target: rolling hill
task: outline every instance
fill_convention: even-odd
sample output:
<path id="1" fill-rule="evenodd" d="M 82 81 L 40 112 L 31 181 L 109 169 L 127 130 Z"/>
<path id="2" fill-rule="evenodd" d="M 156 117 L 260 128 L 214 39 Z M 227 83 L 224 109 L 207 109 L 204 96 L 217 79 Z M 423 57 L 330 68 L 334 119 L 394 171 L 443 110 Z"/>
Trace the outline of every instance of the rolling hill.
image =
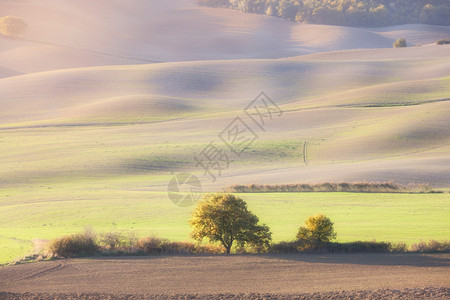
<path id="1" fill-rule="evenodd" d="M 266 58 L 278 58 L 330 51 L 366 48 L 390 48 L 395 40 L 403 36 L 411 45 L 428 44 L 450 35 L 450 30 L 444 26 L 408 25 L 372 29 L 317 25 L 297 24 L 273 17 L 240 13 L 236 11 L 203 7 L 198 6 L 194 0 L 174 0 L 163 2 L 156 0 L 135 0 L 131 2 L 101 0 L 93 2 L 89 1 L 25 0 L 23 1 L 1 1 L 0 6 L 2 15 L 16 15 L 24 18 L 29 27 L 24 39 L 19 41 L 2 39 L 0 46 L 0 77 L 28 73 L 69 68 L 179 61 Z"/>
<path id="2" fill-rule="evenodd" d="M 364 58 L 365 50 L 355 50 L 336 53 L 335 60 L 329 61 L 330 53 L 282 59 L 204 61 L 82 68 L 41 72 L 0 79 L 0 97 L 2 106 L 6 108 L 0 113 L 5 153 L 12 152 L 18 156 L 17 143 L 9 144 L 10 138 L 23 136 L 23 143 L 31 141 L 24 138 L 36 131 L 37 138 L 43 128 L 65 132 L 62 128 L 88 130 L 95 129 L 98 135 L 112 138 L 133 148 L 143 145 L 146 135 L 152 138 L 151 149 L 164 142 L 167 148 L 184 141 L 187 148 L 179 146 L 175 152 L 182 156 L 192 156 L 179 166 L 174 162 L 167 161 L 173 171 L 195 168 L 194 156 L 206 141 L 215 139 L 235 116 L 243 115 L 243 110 L 260 91 L 265 91 L 286 113 L 278 120 L 274 120 L 269 132 L 262 134 L 255 144 L 271 141 L 299 144 L 311 141 L 308 157 L 310 165 L 333 167 L 337 164 L 358 164 L 358 176 L 362 180 L 390 180 L 407 183 L 411 180 L 443 187 L 448 183 L 449 175 L 444 169 L 438 172 L 441 176 L 431 177 L 427 169 L 435 173 L 434 165 L 448 166 L 447 152 L 450 141 L 448 126 L 448 112 L 450 100 L 449 54 L 446 47 L 428 46 L 422 48 L 369 50 L 381 57 L 374 59 Z M 410 173 L 412 158 L 417 169 L 423 175 L 403 178 L 402 172 L 396 176 L 380 177 L 380 166 L 393 159 L 400 161 L 408 159 L 397 171 L 406 168 Z M 76 140 L 77 145 L 66 144 L 66 157 L 73 155 L 75 162 L 80 149 L 88 149 L 94 135 Z M 251 177 L 252 182 L 265 175 L 261 168 L 273 169 L 274 163 L 262 155 L 256 158 L 258 175 Z M 136 153 L 125 148 L 113 155 L 115 160 L 132 161 Z M 280 159 L 289 164 L 303 155 L 294 151 Z M 346 176 L 336 178 L 333 172 L 326 172 L 319 180 L 348 180 Z M 128 166 L 124 161 L 120 172 L 134 174 L 133 168 L 142 171 L 139 166 Z M 289 171 L 289 176 L 276 176 L 277 180 L 293 182 L 300 179 Z M 24 156 L 17 165 L 35 164 L 33 156 Z M 97 172 L 99 160 L 90 169 L 90 163 L 85 163 L 84 172 Z M 49 161 L 55 161 L 48 143 L 43 143 Z M 423 57 L 423 52 L 436 47 L 433 57 Z M 302 158 L 298 164 L 298 173 L 306 174 Z M 377 170 L 367 167 L 362 174 L 359 165 L 363 161 Z M 245 159 L 240 161 L 244 165 L 252 160 L 251 150 Z M 248 173 L 244 171 L 243 176 L 232 180 L 248 181 Z M 37 171 L 53 172 L 41 164 Z M 362 58 L 348 61 L 342 55 Z M 10 171 L 4 170 L 3 178 L 10 178 Z M 147 161 L 150 166 L 153 162 L 150 150 Z"/>

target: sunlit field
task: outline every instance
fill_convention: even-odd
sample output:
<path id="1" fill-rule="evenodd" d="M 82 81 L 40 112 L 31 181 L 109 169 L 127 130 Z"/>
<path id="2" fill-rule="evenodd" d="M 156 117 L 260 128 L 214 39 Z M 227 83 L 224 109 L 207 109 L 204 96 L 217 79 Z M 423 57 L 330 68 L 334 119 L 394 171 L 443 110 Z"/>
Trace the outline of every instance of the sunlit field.
<path id="1" fill-rule="evenodd" d="M 20 189 L 9 189 L 2 192 L 0 213 L 2 217 L 0 225 L 2 252 L 0 259 L 3 264 L 31 252 L 33 239 L 49 239 L 68 234 L 81 232 L 89 225 L 98 233 L 116 231 L 134 232 L 141 236 L 155 236 L 167 238 L 176 241 L 189 241 L 190 228 L 188 222 L 193 207 L 182 208 L 174 205 L 169 199 L 166 193 L 124 189 L 121 184 L 128 184 L 125 177 L 123 182 L 113 180 L 95 184 L 80 180 L 69 184 L 60 184 Z M 375 240 L 379 241 L 404 242 L 410 244 L 431 239 L 440 240 L 447 239 L 450 234 L 449 209 L 450 194 L 391 194 L 361 193 L 291 193 L 249 194 L 245 193 L 238 195 L 247 202 L 250 210 L 260 217 L 260 221 L 270 226 L 274 241 L 293 240 L 298 229 L 309 215 L 320 213 L 328 215 L 335 223 L 335 227 L 338 234 L 337 240 L 343 242 L 360 240 L 369 241 Z M 133 178 L 133 182 L 146 179 L 142 178 Z"/>

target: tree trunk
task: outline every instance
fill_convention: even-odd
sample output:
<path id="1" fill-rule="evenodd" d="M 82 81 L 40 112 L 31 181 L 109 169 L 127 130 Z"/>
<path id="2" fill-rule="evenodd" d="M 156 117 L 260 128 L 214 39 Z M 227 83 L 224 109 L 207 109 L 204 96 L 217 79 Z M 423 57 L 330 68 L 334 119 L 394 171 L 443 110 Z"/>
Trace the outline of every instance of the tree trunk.
<path id="1" fill-rule="evenodd" d="M 230 239 L 230 241 L 229 242 L 222 238 L 221 240 L 220 238 L 220 240 L 222 244 L 225 248 L 226 249 L 226 253 L 229 254 L 231 253 L 231 249 L 234 239 Z"/>

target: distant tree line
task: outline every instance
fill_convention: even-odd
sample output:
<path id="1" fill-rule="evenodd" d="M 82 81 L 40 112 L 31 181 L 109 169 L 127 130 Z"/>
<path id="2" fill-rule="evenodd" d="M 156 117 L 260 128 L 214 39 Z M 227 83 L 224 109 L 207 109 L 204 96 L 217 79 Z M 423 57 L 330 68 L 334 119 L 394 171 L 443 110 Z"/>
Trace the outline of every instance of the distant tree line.
<path id="1" fill-rule="evenodd" d="M 450 26 L 450 1 L 446 0 L 197 0 L 201 5 L 215 7 L 229 8 L 248 13 L 265 14 L 271 16 L 276 16 L 300 23 L 306 23 L 363 27 L 375 27 L 417 23 Z"/>

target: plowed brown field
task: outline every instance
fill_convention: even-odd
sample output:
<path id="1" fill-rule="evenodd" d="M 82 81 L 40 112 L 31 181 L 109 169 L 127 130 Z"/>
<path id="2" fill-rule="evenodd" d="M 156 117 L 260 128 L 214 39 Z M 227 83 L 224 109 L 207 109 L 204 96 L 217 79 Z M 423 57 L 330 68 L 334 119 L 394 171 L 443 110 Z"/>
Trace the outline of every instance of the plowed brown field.
<path id="1" fill-rule="evenodd" d="M 402 299 L 421 298 L 448 299 L 450 295 L 450 255 L 418 255 L 414 254 L 392 255 L 377 254 L 333 255 L 244 255 L 222 256 L 177 256 L 118 258 L 95 258 L 60 260 L 4 267 L 0 269 L 0 299 L 7 299 L 208 299 L 213 298 L 242 299 L 310 298 L 355 299 L 365 298 L 380 299 Z"/>

